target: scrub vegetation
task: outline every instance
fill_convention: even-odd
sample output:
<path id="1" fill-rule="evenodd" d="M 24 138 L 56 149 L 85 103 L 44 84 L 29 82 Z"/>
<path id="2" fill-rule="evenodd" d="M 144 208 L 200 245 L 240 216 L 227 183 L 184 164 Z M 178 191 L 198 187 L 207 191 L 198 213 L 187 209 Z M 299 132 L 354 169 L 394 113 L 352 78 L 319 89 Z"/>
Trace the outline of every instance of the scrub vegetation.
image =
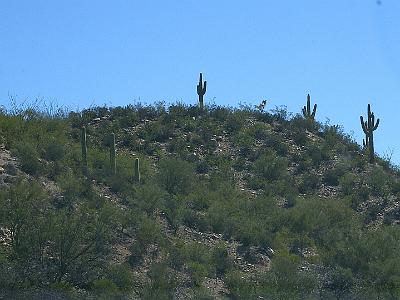
<path id="1" fill-rule="evenodd" d="M 213 105 L 192 106 L 181 104 L 129 105 L 125 107 L 95 107 L 78 112 L 26 108 L 0 112 L 0 296 L 45 299 L 400 299 L 400 173 L 390 162 L 363 150 L 341 127 L 317 122 L 309 101 L 302 114 L 290 116 L 284 108 L 276 108 L 270 112 L 247 106 L 232 108 Z M 368 150 L 373 151 L 372 131 L 379 125 L 362 121 Z"/>

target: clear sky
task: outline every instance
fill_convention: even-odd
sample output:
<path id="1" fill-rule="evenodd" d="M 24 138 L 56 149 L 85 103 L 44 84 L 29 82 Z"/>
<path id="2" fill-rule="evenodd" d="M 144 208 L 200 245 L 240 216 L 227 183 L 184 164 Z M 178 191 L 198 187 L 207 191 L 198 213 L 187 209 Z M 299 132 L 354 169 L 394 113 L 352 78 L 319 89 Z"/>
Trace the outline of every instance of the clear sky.
<path id="1" fill-rule="evenodd" d="M 329 118 L 331 124 L 340 124 L 361 143 L 363 136 L 359 120 L 360 114 L 366 115 L 367 103 L 371 103 L 376 116 L 381 118 L 381 123 L 375 134 L 376 149 L 381 155 L 393 153 L 392 161 L 400 164 L 400 136 L 398 123 L 400 118 L 400 0 L 381 0 L 381 6 L 374 0 L 259 0 L 255 1 L 197 0 L 140 0 L 115 0 L 111 1 L 93 0 L 34 0 L 3 0 L 0 4 L 0 105 L 8 105 L 10 94 L 20 101 L 38 98 L 81 109 L 93 105 L 126 105 L 135 101 L 150 103 L 157 101 L 197 103 L 196 87 L 199 72 L 203 72 L 209 86 L 204 101 L 224 105 L 236 106 L 240 103 L 257 104 L 264 99 L 269 99 L 267 108 L 283 105 L 296 114 L 305 103 L 307 92 L 318 105 L 317 119 L 324 122 Z"/>

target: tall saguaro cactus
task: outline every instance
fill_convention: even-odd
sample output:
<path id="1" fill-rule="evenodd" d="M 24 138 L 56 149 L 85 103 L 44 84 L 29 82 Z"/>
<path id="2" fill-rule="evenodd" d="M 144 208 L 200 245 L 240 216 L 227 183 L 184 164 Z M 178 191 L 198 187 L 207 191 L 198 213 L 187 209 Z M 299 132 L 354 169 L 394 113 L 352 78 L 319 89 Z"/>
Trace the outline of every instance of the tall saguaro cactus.
<path id="1" fill-rule="evenodd" d="M 207 82 L 205 80 L 203 84 L 202 73 L 200 73 L 199 82 L 199 84 L 197 86 L 197 93 L 199 97 L 199 101 L 200 109 L 203 110 L 204 104 L 204 96 L 206 92 Z"/>
<path id="2" fill-rule="evenodd" d="M 303 116 L 307 119 L 312 119 L 312 121 L 315 117 L 317 106 L 317 104 L 314 104 L 313 110 L 311 113 L 310 96 L 308 93 L 307 98 L 307 106 L 304 106 L 302 110 Z"/>
<path id="3" fill-rule="evenodd" d="M 134 181 L 138 183 L 140 183 L 140 171 L 139 162 L 139 158 L 137 158 L 135 159 L 134 172 Z"/>
<path id="4" fill-rule="evenodd" d="M 116 175 L 116 150 L 115 135 L 113 132 L 111 135 L 110 156 L 110 163 L 113 176 L 114 175 Z"/>
<path id="5" fill-rule="evenodd" d="M 87 143 L 86 128 L 83 126 L 81 129 L 81 141 L 82 155 L 83 172 L 86 177 L 88 173 L 88 169 L 87 150 Z"/>
<path id="6" fill-rule="evenodd" d="M 368 103 L 368 120 L 364 122 L 364 120 L 362 116 L 360 116 L 361 125 L 364 132 L 366 136 L 365 141 L 363 139 L 363 144 L 366 149 L 368 149 L 370 162 L 374 162 L 374 145 L 373 132 L 377 129 L 379 125 L 380 119 L 378 118 L 375 124 L 375 118 L 374 113 L 371 113 L 370 103 L 369 105 Z"/>

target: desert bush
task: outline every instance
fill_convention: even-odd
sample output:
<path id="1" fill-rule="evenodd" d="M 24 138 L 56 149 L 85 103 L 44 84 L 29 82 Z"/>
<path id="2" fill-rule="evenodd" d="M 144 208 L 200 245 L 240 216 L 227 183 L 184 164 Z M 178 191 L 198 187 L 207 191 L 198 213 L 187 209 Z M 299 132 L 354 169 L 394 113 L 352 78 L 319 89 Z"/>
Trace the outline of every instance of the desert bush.
<path id="1" fill-rule="evenodd" d="M 311 132 L 319 130 L 320 126 L 320 124 L 313 119 L 307 118 L 302 117 L 304 116 L 297 114 L 299 115 L 294 116 L 290 121 L 290 129 L 299 129 L 302 131 L 303 131 L 307 130 Z"/>
<path id="2" fill-rule="evenodd" d="M 142 211 L 146 212 L 150 217 L 154 213 L 156 209 L 160 209 L 163 207 L 165 196 L 166 198 L 165 192 L 159 187 L 153 183 L 149 183 L 136 188 L 134 194 L 134 198 L 130 202 L 130 206 L 137 207 Z"/>
<path id="3" fill-rule="evenodd" d="M 276 153 L 280 156 L 287 156 L 289 148 L 288 147 L 284 140 L 277 135 L 273 134 L 269 134 L 265 137 L 264 144 L 267 147 L 269 147 L 276 151 Z"/>
<path id="4" fill-rule="evenodd" d="M 352 194 L 355 187 L 356 182 L 357 178 L 355 174 L 351 173 L 348 173 L 339 178 L 339 185 L 341 186 L 341 190 L 344 195 L 348 195 Z"/>
<path id="5" fill-rule="evenodd" d="M 152 141 L 163 142 L 167 141 L 170 136 L 172 136 L 173 132 L 173 124 L 160 124 L 162 123 L 157 121 L 155 122 L 147 123 L 145 127 L 137 133 L 139 137 L 148 141 Z"/>
<path id="6" fill-rule="evenodd" d="M 339 233 L 344 231 L 347 233 L 359 230 L 361 225 L 361 221 L 350 208 L 346 207 L 346 204 L 332 199 L 322 201 L 316 197 L 316 198 L 298 200 L 296 205 L 289 212 L 290 215 L 289 220 L 290 227 L 293 232 L 299 234 L 305 233 L 309 237 L 313 239 L 318 245 L 329 251 L 335 251 L 334 245 L 344 237 Z"/>
<path id="7" fill-rule="evenodd" d="M 331 274 L 331 278 L 328 287 L 331 291 L 332 289 L 334 293 L 338 298 L 341 298 L 349 294 L 350 291 L 353 286 L 355 280 L 351 269 L 347 268 L 344 268 L 339 266 L 334 269 Z"/>
<path id="8" fill-rule="evenodd" d="M 284 158 L 279 157 L 272 151 L 267 151 L 262 155 L 254 162 L 253 167 L 255 172 L 264 178 L 268 180 L 273 181 L 278 179 L 286 175 L 287 171 L 288 161 Z"/>
<path id="9" fill-rule="evenodd" d="M 376 196 L 383 196 L 387 194 L 388 190 L 387 182 L 388 184 L 389 180 L 388 174 L 384 172 L 383 168 L 376 166 L 371 171 L 367 179 L 368 186 L 371 188 L 371 192 Z"/>
<path id="10" fill-rule="evenodd" d="M 198 287 L 201 286 L 201 285 L 208 273 L 207 268 L 203 265 L 197 262 L 189 262 L 187 268 L 188 266 L 188 272 L 191 280 L 194 285 Z"/>
<path id="11" fill-rule="evenodd" d="M 131 271 L 129 265 L 125 264 L 119 264 L 117 265 L 112 265 L 108 268 L 107 273 L 107 278 L 111 280 L 118 288 L 119 290 L 123 291 L 127 291 L 131 289 L 132 289 L 133 281 L 133 276 Z"/>
<path id="12" fill-rule="evenodd" d="M 212 262 L 215 267 L 215 274 L 218 278 L 226 274 L 232 267 L 232 263 L 225 245 L 221 244 L 219 244 L 213 249 L 212 256 Z"/>
<path id="13" fill-rule="evenodd" d="M 328 169 L 325 173 L 323 178 L 323 182 L 328 185 L 332 186 L 336 186 L 340 184 L 339 183 L 340 177 L 344 175 L 346 171 L 347 168 L 342 164 L 339 164 L 332 169 Z"/>
<path id="14" fill-rule="evenodd" d="M 142 217 L 139 223 L 139 227 L 136 233 L 136 242 L 132 245 L 130 249 L 131 253 L 129 260 L 131 264 L 134 264 L 141 261 L 143 257 L 147 252 L 148 246 L 152 245 L 161 244 L 165 241 L 160 227 L 155 221 L 147 217 Z"/>
<path id="15" fill-rule="evenodd" d="M 304 194 L 315 191 L 319 186 L 320 184 L 320 179 L 318 175 L 311 173 L 307 173 L 302 176 L 301 181 L 299 184 L 298 188 L 300 192 L 300 193 Z"/>
<path id="16" fill-rule="evenodd" d="M 227 119 L 225 125 L 228 132 L 233 133 L 238 132 L 244 125 L 245 121 L 245 117 L 244 115 L 239 113 L 240 112 L 233 112 L 235 113 L 230 114 Z"/>
<path id="17" fill-rule="evenodd" d="M 281 106 L 275 106 L 275 108 L 271 110 L 272 113 L 275 120 L 281 123 L 284 123 L 289 119 L 291 114 L 287 111 L 287 107 L 283 105 Z"/>
<path id="18" fill-rule="evenodd" d="M 98 279 L 94 281 L 93 282 L 91 286 L 92 291 L 94 292 L 99 299 L 115 299 L 120 293 L 116 284 L 110 280 L 108 279 Z"/>
<path id="19" fill-rule="evenodd" d="M 169 152 L 178 154 L 183 160 L 188 154 L 188 150 L 187 146 L 190 145 L 182 138 L 178 137 L 169 141 L 167 145 L 167 149 Z"/>
<path id="20" fill-rule="evenodd" d="M 44 158 L 51 161 L 58 161 L 62 160 L 65 156 L 65 146 L 57 141 L 55 140 L 50 140 L 45 147 L 45 151 Z"/>
<path id="21" fill-rule="evenodd" d="M 59 175 L 56 179 L 57 184 L 61 189 L 63 198 L 55 204 L 60 207 L 67 207 L 72 208 L 74 204 L 79 198 L 83 197 L 84 193 L 86 189 L 84 185 L 88 183 L 84 181 L 71 172 L 66 172 L 65 174 Z"/>
<path id="22" fill-rule="evenodd" d="M 313 164 L 316 167 L 320 166 L 320 165 L 323 161 L 327 161 L 329 158 L 329 149 L 325 147 L 325 148 L 319 146 L 315 144 L 309 144 L 307 148 L 307 155 L 310 157 Z"/>
<path id="23" fill-rule="evenodd" d="M 299 298 L 304 298 L 311 295 L 316 287 L 316 276 L 311 272 L 299 272 L 299 259 L 297 256 L 285 253 L 281 253 L 273 258 L 270 272 L 266 273 L 263 279 L 263 283 L 260 289 L 260 294 L 267 297 L 280 298 L 283 296 L 294 299 Z"/>
<path id="24" fill-rule="evenodd" d="M 201 232 L 205 232 L 209 230 L 208 222 L 204 216 L 197 212 L 189 209 L 185 209 L 183 210 L 182 211 L 182 220 L 185 225 L 191 228 L 196 229 Z"/>
<path id="25" fill-rule="evenodd" d="M 253 281 L 246 278 L 244 273 L 236 270 L 232 270 L 226 274 L 224 280 L 230 292 L 230 298 L 235 299 L 255 299 L 257 296 L 255 291 L 256 289 L 256 285 Z"/>
<path id="26" fill-rule="evenodd" d="M 293 128 L 291 132 L 291 136 L 295 143 L 300 146 L 304 146 L 307 144 L 308 140 L 307 135 L 305 131 L 297 128 Z"/>
<path id="27" fill-rule="evenodd" d="M 245 157 L 248 156 L 249 156 L 252 151 L 254 141 L 252 137 L 248 134 L 246 132 L 240 131 L 235 135 L 233 139 L 234 145 L 239 148 L 241 155 Z"/>
<path id="28" fill-rule="evenodd" d="M 37 150 L 35 146 L 27 142 L 22 141 L 15 144 L 15 152 L 18 157 L 19 157 L 21 164 L 21 166 L 22 170 L 29 174 L 34 175 L 38 175 L 42 169 L 42 166 L 39 160 L 39 155 Z"/>
<path id="29" fill-rule="evenodd" d="M 177 284 L 176 280 L 174 278 L 174 274 L 169 270 L 167 264 L 164 262 L 153 264 L 150 269 L 148 274 L 151 281 L 144 287 L 143 291 L 140 295 L 142 299 L 146 299 L 150 300 L 155 299 L 165 300 L 174 298 L 175 291 Z"/>
<path id="30" fill-rule="evenodd" d="M 195 179 L 193 168 L 191 164 L 185 161 L 178 159 L 174 158 L 164 159 L 165 160 L 160 161 L 159 166 L 159 173 L 157 177 L 159 183 L 165 188 L 168 193 L 173 194 L 184 194 L 188 193 L 191 187 L 194 183 Z"/>

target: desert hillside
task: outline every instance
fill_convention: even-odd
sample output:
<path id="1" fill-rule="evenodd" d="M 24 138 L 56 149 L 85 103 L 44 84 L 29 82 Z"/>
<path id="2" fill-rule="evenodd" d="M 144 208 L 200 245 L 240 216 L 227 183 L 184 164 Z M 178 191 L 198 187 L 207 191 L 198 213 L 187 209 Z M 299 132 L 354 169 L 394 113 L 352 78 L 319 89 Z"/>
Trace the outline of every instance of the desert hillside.
<path id="1" fill-rule="evenodd" d="M 166 106 L 162 103 L 153 105 L 130 105 L 126 107 L 97 107 L 77 112 L 60 111 L 51 113 L 35 109 L 26 109 L 10 112 L 0 110 L 0 298 L 59 299 L 400 299 L 400 172 L 387 161 L 377 156 L 372 162 L 367 152 L 338 126 L 317 123 L 313 117 L 298 114 L 291 118 L 283 107 L 267 112 L 261 107 L 230 108 L 217 106 L 200 107 L 177 104 Z"/>

